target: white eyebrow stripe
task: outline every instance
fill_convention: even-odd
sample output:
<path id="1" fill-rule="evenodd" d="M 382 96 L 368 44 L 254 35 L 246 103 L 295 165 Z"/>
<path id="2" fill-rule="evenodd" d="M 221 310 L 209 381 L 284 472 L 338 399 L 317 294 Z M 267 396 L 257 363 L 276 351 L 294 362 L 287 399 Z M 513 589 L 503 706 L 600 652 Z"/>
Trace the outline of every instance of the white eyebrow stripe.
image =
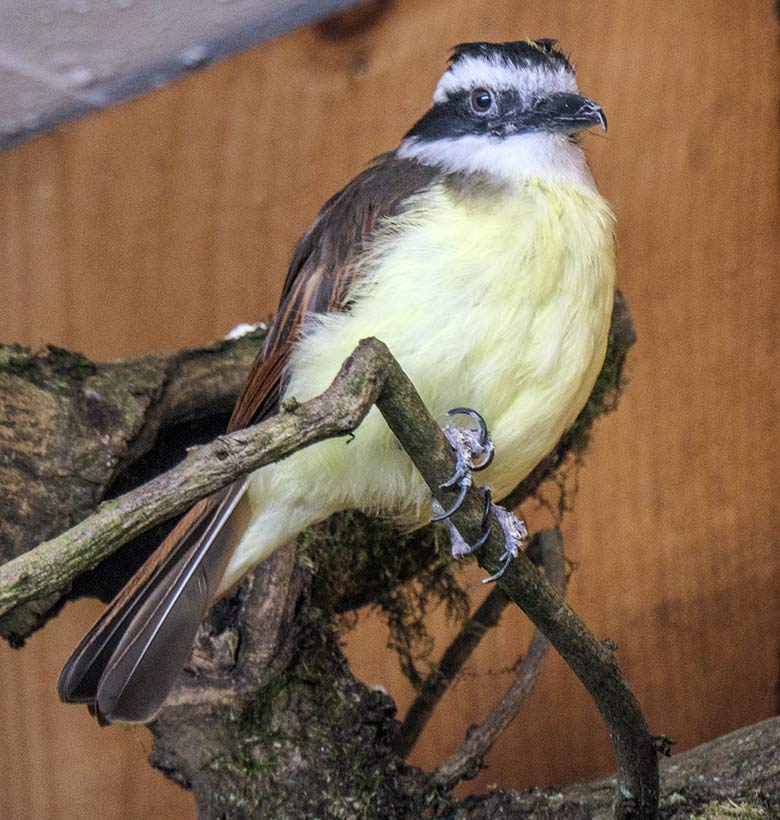
<path id="1" fill-rule="evenodd" d="M 524 95 L 533 96 L 542 93 L 578 93 L 575 76 L 564 67 L 554 68 L 543 66 L 531 66 L 517 67 L 502 60 L 479 57 L 467 57 L 460 60 L 445 72 L 438 84 L 433 97 L 433 103 L 444 102 L 450 93 L 466 90 L 483 85 L 493 89 L 515 89 Z"/>

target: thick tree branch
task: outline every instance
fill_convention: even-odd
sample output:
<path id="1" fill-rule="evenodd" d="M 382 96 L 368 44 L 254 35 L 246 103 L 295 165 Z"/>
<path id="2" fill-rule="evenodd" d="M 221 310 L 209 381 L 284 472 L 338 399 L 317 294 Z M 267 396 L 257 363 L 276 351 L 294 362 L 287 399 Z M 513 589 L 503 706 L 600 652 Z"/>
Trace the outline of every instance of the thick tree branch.
<path id="1" fill-rule="evenodd" d="M 11 560 L 90 515 L 119 479 L 126 482 L 143 462 L 138 460 L 155 446 L 155 472 L 160 472 L 177 447 L 179 430 L 188 444 L 194 441 L 187 425 L 197 418 L 193 431 L 208 441 L 221 431 L 250 366 L 261 346 L 265 331 L 261 329 L 234 341 L 220 341 L 204 347 L 103 364 L 92 363 L 81 355 L 50 346 L 38 353 L 15 345 L 0 346 L 0 508 L 0 563 Z M 13 618 L 0 619 L 0 634 L 17 645 L 57 610 L 67 589 L 15 609 Z"/>
<path id="2" fill-rule="evenodd" d="M 741 729 L 662 761 L 660 773 L 661 795 L 658 820 L 738 820 L 769 820 L 780 816 L 780 716 Z M 608 778 L 593 783 L 572 785 L 561 788 L 540 788 L 521 791 L 496 790 L 484 795 L 467 798 L 455 816 L 459 820 L 494 820 L 499 817 L 514 820 L 593 820 L 609 817 L 614 798 L 615 778 Z"/>
<path id="3" fill-rule="evenodd" d="M 0 616 L 6 615 L 16 606 L 57 591 L 142 531 L 183 511 L 201 498 L 259 467 L 278 460 L 303 447 L 325 438 L 346 434 L 355 429 L 377 398 L 385 382 L 388 361 L 394 361 L 383 344 L 363 343 L 345 363 L 331 387 L 319 397 L 298 406 L 294 412 L 283 412 L 254 427 L 219 437 L 209 444 L 192 450 L 181 464 L 137 489 L 102 504 L 96 513 L 62 534 L 0 567 Z"/>
<path id="4" fill-rule="evenodd" d="M 68 532 L 0 569 L 0 615 L 18 604 L 49 593 L 68 583 L 85 565 L 91 565 L 144 528 L 182 510 L 201 497 L 252 470 L 322 438 L 343 434 L 355 428 L 374 401 L 437 499 L 446 504 L 448 494 L 439 487 L 455 467 L 451 448 L 406 376 L 381 342 L 365 339 L 344 364 L 333 385 L 323 395 L 252 428 L 223 437 L 193 453 L 180 466 L 135 491 L 103 505 L 96 514 Z M 653 744 L 636 701 L 623 680 L 612 653 L 593 636 L 563 600 L 560 594 L 534 567 L 522 552 L 499 583 L 505 594 L 527 613 L 578 675 L 595 700 L 609 728 L 619 767 L 619 789 L 616 798 L 616 817 L 653 817 L 658 797 L 657 763 Z M 473 486 L 452 520 L 467 539 L 476 538 L 481 527 L 483 505 L 480 493 Z M 491 515 L 491 535 L 477 559 L 491 573 L 498 570 L 505 540 L 499 522 Z"/>

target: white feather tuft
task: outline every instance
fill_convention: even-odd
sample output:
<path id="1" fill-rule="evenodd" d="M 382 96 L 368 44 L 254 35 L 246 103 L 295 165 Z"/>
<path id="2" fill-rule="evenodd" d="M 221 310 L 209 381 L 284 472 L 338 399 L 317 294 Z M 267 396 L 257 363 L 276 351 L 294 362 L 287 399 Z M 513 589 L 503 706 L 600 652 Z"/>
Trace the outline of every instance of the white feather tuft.
<path id="1" fill-rule="evenodd" d="M 397 151 L 397 157 L 414 159 L 424 164 L 441 168 L 444 172 L 485 173 L 513 182 L 525 178 L 564 182 L 590 192 L 596 191 L 593 178 L 581 148 L 563 135 L 543 132 L 533 132 L 499 138 L 483 135 L 470 135 L 434 140 L 420 140 L 414 137 L 404 139 Z"/>
<path id="2" fill-rule="evenodd" d="M 264 322 L 259 322 L 254 324 L 242 323 L 235 327 L 224 336 L 224 340 L 235 340 L 254 331 L 259 328 L 265 328 L 266 326 Z"/>

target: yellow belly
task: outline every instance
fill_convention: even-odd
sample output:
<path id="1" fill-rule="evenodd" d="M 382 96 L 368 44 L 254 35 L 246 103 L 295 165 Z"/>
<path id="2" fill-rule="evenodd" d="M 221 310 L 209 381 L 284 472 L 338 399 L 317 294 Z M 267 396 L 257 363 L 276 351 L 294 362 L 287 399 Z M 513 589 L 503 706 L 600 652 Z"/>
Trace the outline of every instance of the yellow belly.
<path id="1" fill-rule="evenodd" d="M 420 198 L 412 209 L 387 226 L 368 264 L 371 270 L 355 292 L 352 312 L 330 316 L 311 328 L 293 356 L 288 394 L 302 400 L 322 392 L 361 337 L 376 336 L 386 343 L 410 377 L 434 416 L 444 422 L 447 409 L 469 405 L 484 415 L 497 446 L 494 464 L 479 478 L 493 486 L 497 498 L 508 492 L 548 453 L 584 405 L 603 361 L 614 289 L 613 220 L 607 204 L 596 194 L 558 184 L 528 182 L 498 193 L 455 195 L 442 186 Z M 366 420 L 348 448 L 343 441 L 327 442 L 312 449 L 318 471 L 338 477 L 345 506 L 407 507 L 420 504 L 425 490 L 375 410 Z"/>
<path id="2" fill-rule="evenodd" d="M 325 390 L 360 339 L 374 335 L 386 343 L 410 377 L 433 415 L 446 424 L 446 410 L 463 405 L 482 412 L 491 430 L 497 451 L 492 466 L 476 478 L 493 487 L 496 500 L 508 493 L 549 452 L 586 402 L 604 358 L 614 284 L 612 217 L 607 205 L 597 194 L 557 184 L 530 181 L 499 193 L 455 195 L 443 186 L 426 193 L 403 216 L 384 227 L 349 313 L 327 316 L 312 323 L 292 356 L 287 394 L 303 401 Z M 221 587 L 223 593 L 250 568 L 309 525 L 341 509 L 358 507 L 392 512 L 423 523 L 429 515 L 429 491 L 377 411 L 371 411 L 350 443 L 343 439 L 322 442 L 251 474 L 248 487 L 253 517 L 233 555 Z"/>

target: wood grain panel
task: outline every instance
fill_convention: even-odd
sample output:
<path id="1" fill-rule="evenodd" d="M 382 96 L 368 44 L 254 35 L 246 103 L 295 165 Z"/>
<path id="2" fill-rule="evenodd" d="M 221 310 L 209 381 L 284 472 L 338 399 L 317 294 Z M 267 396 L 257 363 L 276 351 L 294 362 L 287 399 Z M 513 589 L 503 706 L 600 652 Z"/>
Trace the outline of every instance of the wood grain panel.
<path id="1" fill-rule="evenodd" d="M 490 2 L 406 0 L 367 31 L 342 40 L 303 30 L 137 101 L 0 155 L 0 335 L 33 345 L 47 340 L 105 358 L 201 342 L 273 310 L 290 247 L 324 200 L 371 156 L 392 146 L 427 104 L 449 46 L 459 40 L 557 36 L 579 65 L 582 88 L 606 107 L 610 134 L 585 139 L 598 180 L 619 216 L 619 275 L 640 333 L 622 408 L 599 426 L 565 535 L 577 565 L 569 594 L 598 634 L 613 638 L 654 730 L 678 738 L 681 748 L 774 713 L 780 642 L 778 463 L 780 384 L 777 367 L 780 241 L 777 24 L 769 1 L 569 2 Z M 67 610 L 21 653 L 0 649 L 1 818 L 193 818 L 190 798 L 145 765 L 149 740 L 144 730 L 96 729 L 83 711 L 57 705 L 53 686 L 57 668 L 97 608 L 87 603 Z M 608 740 L 582 688 L 558 659 L 551 656 L 525 713 L 499 742 L 476 786 L 559 782 L 598 775 L 612 768 Z M 521 615 L 512 612 L 487 639 L 468 672 L 445 699 L 413 755 L 416 762 L 430 766 L 454 749 L 469 724 L 481 719 L 509 678 L 501 668 L 515 660 L 530 632 Z M 370 683 L 384 683 L 404 709 L 410 696 L 376 618 L 367 618 L 348 638 L 353 667 Z M 438 646 L 444 647 L 449 628 L 434 617 Z M 468 572 L 470 588 L 483 595 L 477 573 Z M 539 510 L 527 510 L 532 523 L 544 520 Z"/>

